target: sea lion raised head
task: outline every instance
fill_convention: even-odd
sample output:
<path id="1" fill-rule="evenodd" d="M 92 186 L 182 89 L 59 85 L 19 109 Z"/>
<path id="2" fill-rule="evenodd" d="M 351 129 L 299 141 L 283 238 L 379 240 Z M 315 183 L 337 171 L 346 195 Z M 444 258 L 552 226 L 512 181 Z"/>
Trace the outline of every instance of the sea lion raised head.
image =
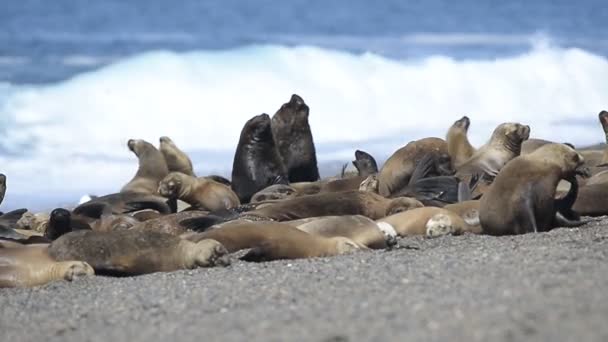
<path id="1" fill-rule="evenodd" d="M 287 171 L 279 155 L 272 133 L 270 117 L 266 114 L 261 114 L 254 117 L 247 121 L 242 130 L 233 163 L 231 187 L 238 196 L 242 203 L 247 203 L 253 194 L 273 184 L 287 184 L 288 180 Z"/>
<path id="2" fill-rule="evenodd" d="M 169 172 L 180 172 L 191 176 L 195 176 L 193 169 L 192 162 L 188 155 L 178 148 L 176 144 L 167 136 L 163 136 L 159 138 L 159 150 L 163 155 L 167 164 Z"/>
<path id="3" fill-rule="evenodd" d="M 470 120 L 467 116 L 463 116 L 462 118 L 454 122 L 448 131 L 446 138 L 446 140 L 448 147 L 448 152 L 452 160 L 453 165 L 457 167 L 465 162 L 474 154 L 475 150 L 469 142 L 467 135 L 470 124 Z"/>
<path id="4" fill-rule="evenodd" d="M 238 197 L 228 186 L 205 177 L 198 178 L 178 172 L 172 172 L 160 182 L 158 191 L 160 195 L 174 199 L 176 198 L 185 202 L 196 208 L 212 211 L 232 208 L 240 205 Z"/>
<path id="5" fill-rule="evenodd" d="M 128 148 L 138 157 L 139 163 L 139 167 L 133 179 L 122 188 L 120 192 L 135 192 L 140 193 L 155 194 L 157 190 L 158 184 L 169 172 L 165 159 L 161 152 L 157 150 L 154 146 L 145 140 L 137 139 L 130 139 L 127 143 Z"/>
<path id="6" fill-rule="evenodd" d="M 352 163 L 358 171 L 358 175 L 364 177 L 374 174 L 378 172 L 378 167 L 375 159 L 371 155 L 364 151 L 356 150 L 355 153 L 355 159 Z"/>
<path id="7" fill-rule="evenodd" d="M 293 94 L 289 102 L 283 104 L 277 112 L 272 116 L 272 132 L 281 158 L 287 170 L 290 182 L 300 182 L 315 181 L 319 179 L 315 147 L 308 119 L 309 115 L 309 107 L 300 96 Z"/>
<path id="8" fill-rule="evenodd" d="M 69 211 L 65 209 L 61 208 L 57 208 L 52 211 L 50 215 L 48 224 L 44 232 L 44 237 L 50 240 L 54 240 L 67 233 L 71 231 L 71 215 Z"/>
<path id="9" fill-rule="evenodd" d="M 490 145 L 498 148 L 505 148 L 519 156 L 521 150 L 521 146 L 523 142 L 529 138 L 530 132 L 530 126 L 517 123 L 502 123 L 494 131 L 489 142 Z"/>

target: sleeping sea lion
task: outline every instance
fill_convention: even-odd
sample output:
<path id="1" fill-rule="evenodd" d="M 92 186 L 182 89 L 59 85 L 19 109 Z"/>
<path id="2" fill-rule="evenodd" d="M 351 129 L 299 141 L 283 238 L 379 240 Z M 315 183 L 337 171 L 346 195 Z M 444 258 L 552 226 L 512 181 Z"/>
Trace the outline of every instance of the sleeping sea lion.
<path id="1" fill-rule="evenodd" d="M 198 209 L 212 211 L 231 208 L 240 205 L 239 199 L 230 187 L 205 177 L 198 178 L 178 172 L 172 172 L 159 183 L 158 192 L 162 196 L 170 198 L 176 198 L 185 202 Z"/>
<path id="2" fill-rule="evenodd" d="M 178 148 L 174 142 L 167 136 L 159 137 L 159 149 L 163 156 L 167 165 L 169 172 L 179 172 L 195 177 L 197 176 L 194 174 L 192 162 L 188 155 Z"/>
<path id="3" fill-rule="evenodd" d="M 280 158 L 279 153 L 275 145 L 271 128 L 270 117 L 266 114 L 261 114 L 250 119 L 244 126 L 241 133 L 234 159 L 232 173 L 232 182 L 231 187 L 237 195 L 242 203 L 247 203 L 253 194 L 273 184 L 287 184 L 288 180 L 287 171 Z"/>
<path id="4" fill-rule="evenodd" d="M 165 159 L 162 153 L 155 148 L 152 144 L 143 140 L 138 140 L 130 139 L 127 144 L 128 148 L 138 157 L 139 165 L 138 169 L 133 179 L 126 184 L 120 191 L 122 193 L 134 192 L 135 193 L 156 194 L 158 188 L 158 184 L 169 172 Z"/>
<path id="5" fill-rule="evenodd" d="M 319 173 L 317 165 L 316 153 L 312 135 L 308 120 L 309 112 L 309 108 L 300 96 L 293 94 L 289 102 L 283 104 L 277 112 L 273 115 L 271 123 L 272 132 L 280 156 L 287 170 L 289 182 L 298 182 L 315 181 L 319 179 Z"/>

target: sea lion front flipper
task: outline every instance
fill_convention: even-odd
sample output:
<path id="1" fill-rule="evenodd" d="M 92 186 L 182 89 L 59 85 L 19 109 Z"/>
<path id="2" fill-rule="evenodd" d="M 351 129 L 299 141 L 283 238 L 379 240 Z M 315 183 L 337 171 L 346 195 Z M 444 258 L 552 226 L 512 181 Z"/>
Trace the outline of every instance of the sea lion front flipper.
<path id="1" fill-rule="evenodd" d="M 23 214 L 27 212 L 28 210 L 24 208 L 20 208 L 22 209 L 18 209 L 2 214 L 0 217 L 0 223 L 4 226 L 11 228 L 15 228 L 17 224 L 17 221 L 19 221 L 23 215 Z"/>
<path id="2" fill-rule="evenodd" d="M 563 217 L 569 221 L 572 220 L 580 220 L 580 215 L 573 210 L 572 209 L 578 195 L 578 182 L 575 176 L 564 179 L 571 184 L 570 188 L 565 196 L 554 201 L 557 212 L 561 214 Z"/>

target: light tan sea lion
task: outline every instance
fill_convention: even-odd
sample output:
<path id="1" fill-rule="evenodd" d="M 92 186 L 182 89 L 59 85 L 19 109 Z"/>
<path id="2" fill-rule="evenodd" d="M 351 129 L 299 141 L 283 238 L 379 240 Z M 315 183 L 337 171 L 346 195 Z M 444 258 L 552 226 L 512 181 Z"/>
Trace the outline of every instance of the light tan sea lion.
<path id="1" fill-rule="evenodd" d="M 427 155 L 436 155 L 433 175 L 438 176 L 449 175 L 453 174 L 451 163 L 447 149 L 447 144 L 443 139 L 437 138 L 426 138 L 411 142 L 399 149 L 389 157 L 381 169 L 378 176 L 379 182 L 379 192 L 381 196 L 389 197 L 397 193 L 407 186 L 414 171 L 419 161 Z"/>
<path id="2" fill-rule="evenodd" d="M 52 242 L 49 247 L 49 255 L 54 259 L 59 261 L 72 260 L 82 260 L 92 266 L 96 273 L 118 275 L 133 275 L 157 272 L 168 272 L 183 269 L 190 269 L 200 267 L 208 267 L 227 262 L 220 257 L 226 254 L 226 250 L 219 242 L 211 240 L 201 240 L 197 244 L 172 235 L 154 232 L 144 232 L 136 230 L 114 231 L 108 233 L 83 230 L 69 233 Z"/>
<path id="3" fill-rule="evenodd" d="M 213 211 L 232 208 L 241 204 L 238 197 L 231 188 L 225 185 L 207 178 L 197 178 L 178 172 L 172 172 L 159 183 L 158 192 L 162 196 L 170 198 L 177 198 L 189 204 L 193 207 L 203 210 Z"/>
<path id="4" fill-rule="evenodd" d="M 480 220 L 484 233 L 494 235 L 519 234 L 531 232 L 547 231 L 556 226 L 556 215 L 560 206 L 555 198 L 557 185 L 561 179 L 572 180 L 584 162 L 583 157 L 572 148 L 564 144 L 548 144 L 527 155 L 518 157 L 509 162 L 501 171 L 480 201 Z M 570 202 L 571 198 L 566 198 L 562 200 Z"/>
<path id="5" fill-rule="evenodd" d="M 472 230 L 461 217 L 455 213 L 446 209 L 434 207 L 423 207 L 414 209 L 396 214 L 381 219 L 376 222 L 390 224 L 395 230 L 399 236 L 403 236 L 424 235 L 428 237 L 434 237 L 449 234 L 461 234 Z"/>
<path id="6" fill-rule="evenodd" d="M 450 155 L 453 167 L 457 168 L 469 159 L 470 159 L 475 152 L 475 148 L 470 143 L 467 135 L 470 124 L 470 120 L 467 116 L 463 116 L 462 118 L 454 122 L 448 131 L 446 138 L 448 153 Z"/>
<path id="7" fill-rule="evenodd" d="M 242 259 L 249 261 L 266 261 L 282 259 L 291 259 L 335 256 L 366 248 L 345 237 L 336 237 L 328 238 L 307 233 L 287 224 L 274 222 L 250 222 L 236 221 L 225 224 L 220 228 L 208 230 L 202 233 L 190 234 L 187 238 L 192 241 L 198 241 L 202 239 L 212 239 L 221 242 L 229 252 L 235 252 L 243 249 L 252 248 Z"/>
<path id="8" fill-rule="evenodd" d="M 193 170 L 193 165 L 191 160 L 186 153 L 179 149 L 175 143 L 167 136 L 164 136 L 159 139 L 159 149 L 163 156 L 166 162 L 169 172 L 180 172 L 187 175 L 191 176 L 196 177 L 196 176 Z"/>
<path id="9" fill-rule="evenodd" d="M 395 244 L 397 234 L 392 226 L 387 223 L 377 223 L 373 220 L 361 215 L 346 215 L 342 216 L 329 216 L 310 218 L 283 222 L 311 234 L 321 236 L 328 238 L 339 236 L 348 238 L 361 245 L 374 249 L 382 249 L 387 248 Z"/>
<path id="10" fill-rule="evenodd" d="M 85 262 L 72 260 L 66 261 L 56 261 L 48 254 L 48 245 L 33 245 L 24 247 L 6 248 L 0 248 L 0 287 L 29 287 L 42 285 L 53 281 L 62 280 L 66 280 L 71 281 L 78 277 L 94 275 L 93 268 Z"/>
<path id="11" fill-rule="evenodd" d="M 447 205 L 442 208 L 449 210 L 455 213 L 461 217 L 469 227 L 470 232 L 478 234 L 482 232 L 479 216 L 479 200 L 470 200 Z"/>
<path id="12" fill-rule="evenodd" d="M 153 145 L 143 140 L 138 140 L 130 139 L 127 144 L 129 149 L 138 157 L 139 163 L 139 167 L 134 177 L 121 189 L 121 193 L 125 193 L 129 192 L 149 194 L 156 194 L 158 188 L 158 184 L 169 172 L 165 159 L 162 153 L 156 149 Z"/>

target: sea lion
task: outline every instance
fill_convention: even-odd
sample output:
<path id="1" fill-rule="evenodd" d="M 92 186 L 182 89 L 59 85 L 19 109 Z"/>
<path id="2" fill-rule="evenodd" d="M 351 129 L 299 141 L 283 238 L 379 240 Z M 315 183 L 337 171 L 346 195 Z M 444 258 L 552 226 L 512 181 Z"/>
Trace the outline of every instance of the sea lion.
<path id="1" fill-rule="evenodd" d="M 584 162 L 583 157 L 572 148 L 564 144 L 548 144 L 527 155 L 516 157 L 505 165 L 481 199 L 479 209 L 481 225 L 484 233 L 492 235 L 521 234 L 531 232 L 548 231 L 556 225 L 556 216 L 561 204 L 555 199 L 556 189 L 559 181 L 563 179 L 570 181 L 575 179 L 575 175 Z M 572 202 L 571 196 L 567 196 L 563 201 Z"/>
<path id="2" fill-rule="evenodd" d="M 479 200 L 468 200 L 452 204 L 449 204 L 443 207 L 444 209 L 449 210 L 455 213 L 461 217 L 470 228 L 470 232 L 478 234 L 482 232 L 479 216 Z"/>
<path id="3" fill-rule="evenodd" d="M 130 139 L 127 143 L 128 148 L 138 157 L 139 163 L 138 169 L 134 177 L 121 189 L 121 193 L 133 192 L 138 193 L 155 194 L 158 188 L 158 184 L 169 172 L 165 159 L 162 153 L 155 148 L 152 144 L 144 140 L 138 140 Z"/>
<path id="4" fill-rule="evenodd" d="M 440 176 L 453 174 L 451 163 L 447 150 L 447 144 L 443 139 L 437 138 L 426 138 L 411 142 L 399 149 L 389 157 L 379 172 L 379 194 L 385 197 L 389 197 L 397 193 L 408 184 L 413 173 L 419 161 L 424 157 L 428 155 L 433 155 L 436 162 L 434 172 L 428 176 L 436 175 Z"/>
<path id="5" fill-rule="evenodd" d="M 352 252 L 366 248 L 345 237 L 336 237 L 328 238 L 307 233 L 287 224 L 274 222 L 252 222 L 237 221 L 228 223 L 217 229 L 212 229 L 202 233 L 188 234 L 187 240 L 198 241 L 202 239 L 212 239 L 220 242 L 231 253 L 244 249 L 252 248 L 242 259 L 248 261 L 268 261 L 282 259 L 291 259 L 334 256 Z"/>
<path id="6" fill-rule="evenodd" d="M 201 240 L 197 244 L 172 235 L 154 232 L 144 232 L 136 230 L 114 231 L 108 233 L 82 230 L 66 234 L 51 243 L 49 247 L 49 255 L 56 261 L 79 260 L 87 262 L 98 274 L 125 275 L 134 275 L 157 272 L 168 272 L 183 269 L 190 269 L 198 267 L 207 267 L 226 263 L 222 256 L 226 254 L 226 250 L 219 242 L 212 240 Z"/>
<path id="7" fill-rule="evenodd" d="M 164 233 L 174 235 L 179 235 L 187 232 L 189 227 L 180 224 L 182 222 L 194 218 L 205 217 L 210 213 L 206 211 L 194 210 L 187 211 L 184 211 L 172 214 L 165 215 L 158 218 L 149 220 L 135 224 L 129 229 L 147 232 L 153 232 Z"/>
<path id="8" fill-rule="evenodd" d="M 174 200 L 169 199 L 156 195 L 132 192 L 121 192 L 98 197 L 93 199 L 78 206 L 73 210 L 73 214 L 95 218 L 99 218 L 104 214 L 120 214 L 133 212 L 147 209 L 151 209 L 163 214 L 166 214 L 177 211 L 176 204 Z"/>
<path id="9" fill-rule="evenodd" d="M 246 216 L 258 216 L 277 221 L 288 221 L 312 217 L 342 215 L 362 215 L 375 220 L 402 211 L 408 210 L 419 207 L 422 207 L 422 203 L 412 198 L 402 197 L 392 199 L 388 199 L 375 193 L 355 190 L 357 191 L 331 192 L 293 198 L 278 202 L 268 206 L 244 213 Z"/>
<path id="10" fill-rule="evenodd" d="M 428 237 L 434 237 L 449 234 L 461 234 L 465 232 L 470 232 L 472 229 L 460 216 L 453 212 L 446 209 L 435 207 L 422 207 L 388 216 L 377 221 L 377 222 L 390 224 L 395 230 L 399 236 L 403 236 L 424 235 Z"/>
<path id="11" fill-rule="evenodd" d="M 159 149 L 163 156 L 167 165 L 169 172 L 180 172 L 184 174 L 196 177 L 193 168 L 192 162 L 188 155 L 178 148 L 174 142 L 167 136 L 159 137 Z"/>
<path id="12" fill-rule="evenodd" d="M 0 204 L 2 203 L 5 196 L 6 190 L 6 177 L 4 174 L 0 173 Z"/>
<path id="13" fill-rule="evenodd" d="M 475 152 L 475 148 L 470 143 L 467 135 L 470 124 L 470 120 L 467 116 L 463 116 L 462 118 L 454 122 L 448 131 L 446 138 L 448 153 L 451 157 L 452 165 L 457 168 L 469 159 L 470 159 Z"/>
<path id="14" fill-rule="evenodd" d="M 0 215 L 0 227 L 14 228 L 18 228 L 18 223 L 21 219 L 26 212 L 27 214 L 27 209 L 21 208 L 23 209 L 17 209 Z"/>
<path id="15" fill-rule="evenodd" d="M 296 189 L 289 185 L 283 184 L 276 184 L 265 188 L 259 191 L 253 195 L 250 202 L 253 203 L 281 200 L 298 196 Z"/>
<path id="16" fill-rule="evenodd" d="M 239 199 L 230 187 L 205 177 L 198 178 L 184 174 L 180 172 L 171 172 L 159 183 L 158 192 L 162 196 L 170 198 L 176 198 L 185 202 L 198 209 L 212 211 L 231 208 L 240 205 Z"/>
<path id="17" fill-rule="evenodd" d="M 529 138 L 530 130 L 529 126 L 516 123 L 502 123 L 493 132 L 489 141 L 475 152 L 473 156 L 459 167 L 456 173 L 456 177 L 472 188 L 472 199 L 476 199 L 487 190 L 493 179 L 507 162 L 520 155 L 522 142 Z"/>
<path id="18" fill-rule="evenodd" d="M 280 108 L 273 116 L 271 121 L 272 133 L 281 158 L 287 170 L 289 182 L 298 182 L 315 181 L 320 178 L 317 164 L 316 153 L 312 135 L 308 120 L 309 112 L 309 108 L 300 96 L 293 94 L 289 102 L 283 104 Z"/>
<path id="19" fill-rule="evenodd" d="M 104 214 L 99 218 L 94 220 L 89 224 L 92 230 L 99 232 L 108 232 L 116 230 L 126 230 L 140 223 L 140 221 L 137 217 L 124 214 Z"/>
<path id="20" fill-rule="evenodd" d="M 392 226 L 386 223 L 377 223 L 373 220 L 361 215 L 346 215 L 342 216 L 331 216 L 317 217 L 283 222 L 311 234 L 326 237 L 331 237 L 340 236 L 348 238 L 361 245 L 374 249 L 385 249 L 397 243 L 396 238 L 397 234 Z"/>
<path id="21" fill-rule="evenodd" d="M 572 209 L 577 213 L 584 216 L 601 216 L 608 215 L 608 182 L 603 182 L 599 183 L 587 184 L 578 189 L 578 193 Z"/>
<path id="22" fill-rule="evenodd" d="M 378 168 L 377 163 L 373 156 L 366 152 L 361 150 L 355 150 L 355 160 L 352 161 L 352 163 L 357 170 L 358 171 L 358 175 L 362 177 L 366 177 L 370 175 L 378 173 Z"/>
<path id="23" fill-rule="evenodd" d="M 525 155 L 530 153 L 543 146 L 554 142 L 542 139 L 529 138 L 522 143 L 521 150 L 521 155 Z"/>
<path id="24" fill-rule="evenodd" d="M 253 194 L 273 184 L 287 184 L 288 180 L 286 168 L 280 158 L 279 153 L 276 147 L 271 129 L 270 117 L 266 114 L 261 114 L 254 117 L 247 121 L 242 130 L 237 148 L 235 154 L 232 172 L 232 182 L 231 187 L 237 195 L 242 203 L 247 203 Z"/>
<path id="25" fill-rule="evenodd" d="M 0 248 L 0 287 L 29 287 L 42 285 L 53 281 L 62 280 L 71 281 L 79 277 L 94 275 L 93 269 L 87 262 L 70 260 L 59 262 L 50 257 L 48 250 L 48 245 L 36 245 L 32 246 L 9 248 Z"/>
<path id="26" fill-rule="evenodd" d="M 87 229 L 92 229 L 86 222 L 79 221 L 74 223 L 71 217 L 71 213 L 67 210 L 62 208 L 58 208 L 53 210 L 50 214 L 49 219 L 43 234 L 44 237 L 52 241 L 69 232 L 76 230 Z"/>

